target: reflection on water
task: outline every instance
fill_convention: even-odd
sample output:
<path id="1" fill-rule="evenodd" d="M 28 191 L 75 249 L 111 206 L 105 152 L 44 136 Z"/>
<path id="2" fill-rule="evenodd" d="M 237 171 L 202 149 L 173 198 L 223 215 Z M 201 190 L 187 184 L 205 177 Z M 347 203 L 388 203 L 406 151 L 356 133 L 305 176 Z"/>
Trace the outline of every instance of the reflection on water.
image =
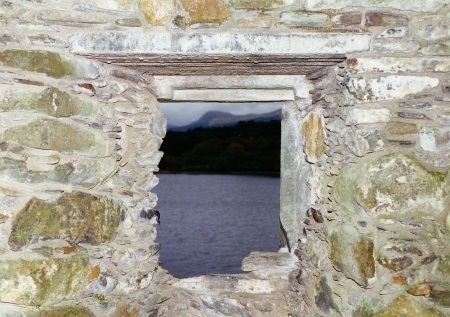
<path id="1" fill-rule="evenodd" d="M 161 243 L 160 260 L 162 267 L 169 270 L 172 275 L 179 278 L 205 274 L 227 273 L 225 274 L 242 273 L 240 267 L 243 259 L 253 251 L 278 251 L 279 194 L 280 182 L 280 177 L 239 175 L 198 175 L 176 174 L 160 174 L 160 184 L 153 190 L 158 196 L 158 204 L 156 208 L 161 212 L 161 223 L 157 229 L 158 235 L 157 242 Z"/>

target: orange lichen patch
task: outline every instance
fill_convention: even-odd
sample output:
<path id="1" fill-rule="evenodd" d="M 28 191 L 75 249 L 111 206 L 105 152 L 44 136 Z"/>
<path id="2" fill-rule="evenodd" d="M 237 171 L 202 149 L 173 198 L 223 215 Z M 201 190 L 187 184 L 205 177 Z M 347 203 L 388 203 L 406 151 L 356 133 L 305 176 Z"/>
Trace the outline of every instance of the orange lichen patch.
<path id="1" fill-rule="evenodd" d="M 219 22 L 228 19 L 231 15 L 231 14 L 228 8 L 222 0 L 180 0 L 184 8 L 189 14 L 192 20 L 192 23 L 198 23 Z"/>
<path id="2" fill-rule="evenodd" d="M 88 277 L 88 281 L 89 280 L 97 279 L 99 277 L 100 273 L 100 267 L 101 266 L 97 265 L 92 268 Z"/>
<path id="3" fill-rule="evenodd" d="M 408 279 L 402 276 L 394 275 L 392 277 L 392 282 L 396 284 L 399 284 L 404 285 L 408 284 L 407 280 Z"/>
<path id="4" fill-rule="evenodd" d="M 431 286 L 427 284 L 421 284 L 411 287 L 408 291 L 408 293 L 414 296 L 423 296 L 430 295 L 431 293 Z"/>
<path id="5" fill-rule="evenodd" d="M 0 224 L 2 224 L 6 222 L 9 218 L 10 217 L 4 214 L 0 214 Z"/>

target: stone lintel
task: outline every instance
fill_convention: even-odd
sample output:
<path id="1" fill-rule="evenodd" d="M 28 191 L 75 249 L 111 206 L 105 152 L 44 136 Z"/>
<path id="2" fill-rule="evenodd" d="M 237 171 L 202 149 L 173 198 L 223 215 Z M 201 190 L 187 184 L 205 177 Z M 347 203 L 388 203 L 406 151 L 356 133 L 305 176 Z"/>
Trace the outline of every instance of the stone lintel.
<path id="1" fill-rule="evenodd" d="M 294 89 L 200 89 L 202 90 L 194 89 L 175 89 L 173 93 L 173 101 L 191 101 L 214 102 L 241 102 L 254 101 L 261 102 L 284 101 L 295 100 Z"/>
<path id="2" fill-rule="evenodd" d="M 130 32 L 100 32 L 96 33 L 81 33 L 73 34 L 70 38 L 70 48 L 72 53 L 96 59 L 106 63 L 135 68 L 158 75 L 220 75 L 305 74 L 312 72 L 322 67 L 334 65 L 341 62 L 345 59 L 345 54 L 368 51 L 370 47 L 371 35 L 364 33 L 282 33 L 275 34 L 257 33 L 180 33 L 172 34 L 165 32 L 154 33 Z"/>

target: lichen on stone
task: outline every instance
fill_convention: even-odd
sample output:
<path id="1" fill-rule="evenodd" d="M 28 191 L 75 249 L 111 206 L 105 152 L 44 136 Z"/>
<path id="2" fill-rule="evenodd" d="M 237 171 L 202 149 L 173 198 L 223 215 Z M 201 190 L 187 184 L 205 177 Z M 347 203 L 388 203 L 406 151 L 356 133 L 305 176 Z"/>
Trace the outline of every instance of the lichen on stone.
<path id="1" fill-rule="evenodd" d="M 1 111 L 27 111 L 43 113 L 55 117 L 68 117 L 76 115 L 88 117 L 93 117 L 96 113 L 96 107 L 90 102 L 85 101 L 77 97 L 53 87 L 43 88 L 43 90 L 39 92 L 30 92 L 25 86 L 22 90 L 11 90 L 4 93 L 1 100 L 2 104 Z"/>
<path id="2" fill-rule="evenodd" d="M 14 259 L 0 260 L 0 301 L 10 303 L 26 305 L 39 306 L 49 301 L 60 299 L 73 294 L 81 289 L 84 280 L 88 272 L 89 262 L 89 257 L 85 249 L 80 248 L 78 251 L 69 257 L 44 259 L 40 258 L 33 259 L 32 257 Z"/>
<path id="3" fill-rule="evenodd" d="M 42 118 L 31 122 L 25 125 L 13 127 L 6 130 L 3 135 L 3 140 L 8 140 L 17 142 L 28 147 L 49 150 L 56 150 L 68 154 L 73 153 L 77 153 L 94 156 L 107 156 L 111 155 L 114 145 L 112 141 L 106 139 L 96 130 L 77 124 L 68 123 L 54 119 Z"/>
<path id="4" fill-rule="evenodd" d="M 101 243 L 109 241 L 114 238 L 118 231 L 120 223 L 124 220 L 126 211 L 125 207 L 118 201 L 114 199 L 102 196 L 93 195 L 82 192 L 76 192 L 65 194 L 55 200 L 47 202 L 33 197 L 24 208 L 19 213 L 12 222 L 12 231 L 8 242 L 12 250 L 18 250 L 29 244 L 44 240 L 55 239 L 62 239 L 72 244 L 77 244 L 81 242 L 97 245 Z"/>
<path id="5" fill-rule="evenodd" d="M 423 215 L 430 214 L 436 215 L 442 213 L 447 205 L 447 173 L 439 173 L 428 170 L 415 159 L 399 153 L 395 153 L 380 157 L 347 169 L 340 174 L 332 191 L 332 196 L 346 212 L 355 213 L 362 207 L 368 215 L 389 214 L 400 214 L 416 212 Z"/>
<path id="6" fill-rule="evenodd" d="M 58 53 L 47 51 L 37 51 L 17 50 L 7 50 L 0 52 L 0 65 L 18 68 L 28 71 L 44 73 L 52 77 L 60 78 L 66 76 L 76 76 L 76 71 L 75 66 L 64 59 Z"/>

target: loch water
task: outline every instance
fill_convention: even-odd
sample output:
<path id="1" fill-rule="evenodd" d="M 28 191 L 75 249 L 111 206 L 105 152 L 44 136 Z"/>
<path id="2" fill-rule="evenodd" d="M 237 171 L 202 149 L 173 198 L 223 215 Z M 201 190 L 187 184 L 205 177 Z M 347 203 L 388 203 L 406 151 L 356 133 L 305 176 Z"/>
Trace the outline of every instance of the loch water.
<path id="1" fill-rule="evenodd" d="M 157 227 L 158 235 L 156 242 L 161 243 L 160 258 L 161 266 L 169 271 L 175 277 L 182 278 L 206 274 L 230 274 L 243 273 L 240 269 L 242 260 L 253 251 L 267 251 L 274 252 L 278 251 L 279 237 L 279 210 L 280 178 L 274 176 L 242 175 L 174 174 L 159 174 L 160 183 L 153 190 L 158 196 L 158 203 L 156 208 L 160 211 L 161 224 Z"/>

